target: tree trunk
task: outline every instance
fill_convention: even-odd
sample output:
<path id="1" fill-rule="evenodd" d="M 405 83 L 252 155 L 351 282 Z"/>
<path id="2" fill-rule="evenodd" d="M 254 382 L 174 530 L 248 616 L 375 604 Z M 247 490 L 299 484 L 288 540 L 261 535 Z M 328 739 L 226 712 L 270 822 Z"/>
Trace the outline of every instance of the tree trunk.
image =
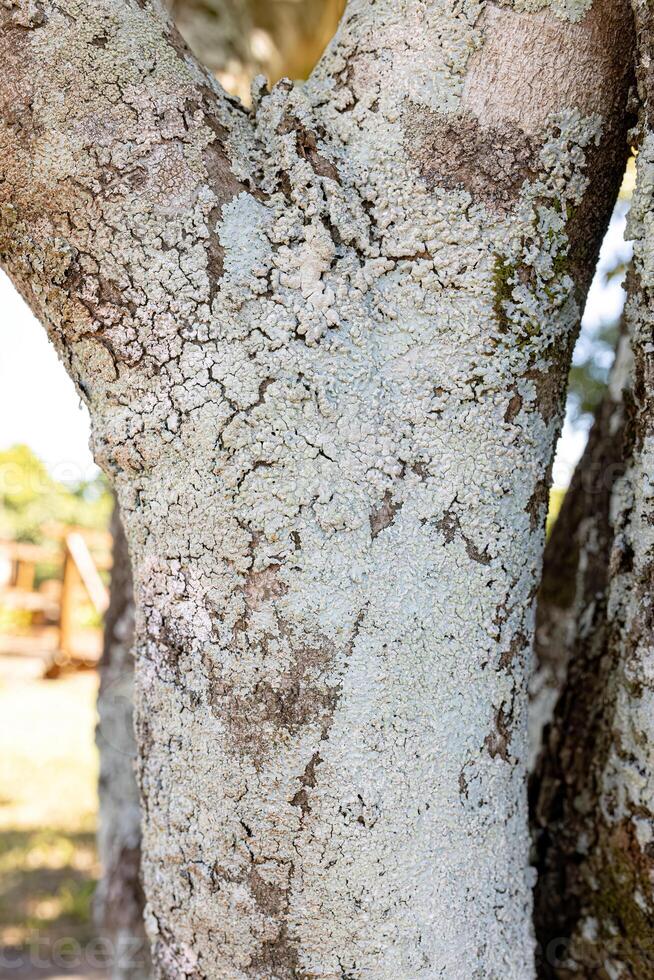
<path id="1" fill-rule="evenodd" d="M 597 416 L 585 454 L 579 464 L 545 554 L 543 577 L 538 599 L 536 649 L 539 665 L 533 726 L 539 721 L 550 692 L 560 696 L 545 731 L 544 744 L 531 782 L 532 816 L 537 855 L 538 879 L 535 896 L 535 918 L 542 978 L 595 975 L 590 968 L 602 965 L 595 949 L 594 963 L 583 959 L 586 972 L 572 973 L 571 950 L 591 928 L 584 920 L 590 876 L 598 871 L 585 864 L 590 842 L 595 842 L 601 815 L 597 777 L 604 765 L 611 738 L 607 730 L 615 711 L 614 682 L 619 650 L 616 646 L 611 596 L 616 568 L 612 558 L 623 544 L 615 523 L 616 498 L 629 463 L 633 409 L 630 381 L 631 348 L 626 336 L 621 343 L 610 387 Z M 620 893 L 606 876 L 614 874 L 610 864 L 602 873 L 607 895 Z M 603 930 L 612 926 L 606 910 L 594 909 Z"/>
<path id="2" fill-rule="evenodd" d="M 261 978 L 530 977 L 534 969 L 525 781 L 527 684 L 550 466 L 579 312 L 623 171 L 631 47 L 631 13 L 617 0 L 501 4 L 350 0 L 336 38 L 306 87 L 259 91 L 250 115 L 213 85 L 147 0 L 102 0 L 89 9 L 78 0 L 21 0 L 2 14 L 0 49 L 11 70 L 0 82 L 3 105 L 0 258 L 48 328 L 91 410 L 95 455 L 116 484 L 133 557 L 137 603 L 137 718 L 148 927 L 159 977 Z"/>
<path id="3" fill-rule="evenodd" d="M 140 877 L 141 842 L 140 803 L 135 774 L 136 746 L 133 732 L 134 610 L 130 560 L 117 506 L 112 517 L 113 563 L 110 606 L 106 618 L 103 656 L 101 664 L 97 740 L 100 758 L 100 817 L 98 843 L 103 874 L 95 898 L 95 911 L 100 930 L 109 939 L 113 980 L 136 980 L 150 976 L 149 951 L 146 943 L 143 916 L 143 894 Z"/>
<path id="4" fill-rule="evenodd" d="M 654 975 L 654 618 L 654 505 L 652 481 L 654 470 L 654 364 L 652 358 L 652 328 L 654 321 L 654 233 L 652 229 L 654 156 L 652 56 L 654 52 L 654 26 L 650 4 L 634 1 L 639 42 L 639 87 L 641 119 L 637 185 L 628 228 L 634 240 L 634 273 L 630 276 L 627 321 L 634 354 L 634 395 L 620 449 L 624 471 L 613 484 L 607 513 L 610 517 L 595 556 L 579 567 L 589 586 L 577 612 L 577 637 L 567 685 L 558 707 L 533 786 L 541 875 L 537 896 L 537 925 L 543 945 L 552 947 L 542 972 L 547 977 L 643 978 Z M 619 428 L 610 432 L 620 440 Z"/>
<path id="5" fill-rule="evenodd" d="M 544 732 L 553 719 L 555 708 L 566 687 L 569 666 L 572 659 L 579 661 L 578 648 L 580 640 L 604 628 L 609 574 L 608 567 L 613 538 L 610 514 L 612 495 L 618 478 L 624 471 L 626 411 L 624 401 L 631 386 L 631 346 L 624 333 L 620 340 L 609 388 L 592 427 L 586 449 L 577 467 L 546 546 L 541 580 L 536 604 L 535 669 L 530 685 L 530 709 L 529 718 L 531 771 L 542 749 Z"/>

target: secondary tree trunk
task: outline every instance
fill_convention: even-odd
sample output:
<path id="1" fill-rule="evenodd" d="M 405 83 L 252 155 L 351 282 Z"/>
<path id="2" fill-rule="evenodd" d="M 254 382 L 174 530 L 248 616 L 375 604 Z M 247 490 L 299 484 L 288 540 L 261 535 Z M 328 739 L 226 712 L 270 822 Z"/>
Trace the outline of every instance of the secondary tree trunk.
<path id="1" fill-rule="evenodd" d="M 535 917 L 541 977 L 594 976 L 591 967 L 603 966 L 596 948 L 592 963 L 584 958 L 585 971 L 574 972 L 574 948 L 584 930 L 590 933 L 614 928 L 608 908 L 595 908 L 596 928 L 585 922 L 590 875 L 597 872 L 596 855 L 592 857 L 593 873 L 585 861 L 597 842 L 597 829 L 602 819 L 597 780 L 609 749 L 615 704 L 613 686 L 619 653 L 611 599 L 616 569 L 615 558 L 623 542 L 615 523 L 616 499 L 629 464 L 633 440 L 633 397 L 631 393 L 631 346 L 624 336 L 610 385 L 546 551 L 542 583 L 538 599 L 536 649 L 539 665 L 534 727 L 545 709 L 549 691 L 555 695 L 555 707 L 545 729 L 544 744 L 531 782 L 532 816 L 537 856 Z M 603 869 L 604 901 L 612 903 L 625 888 L 615 889 L 611 864 Z"/>
<path id="2" fill-rule="evenodd" d="M 556 706 L 565 690 L 570 662 L 574 659 L 578 668 L 580 642 L 604 628 L 609 580 L 609 562 L 613 538 L 611 503 L 616 482 L 625 469 L 626 411 L 625 400 L 630 398 L 632 348 L 625 333 L 620 341 L 608 391 L 597 413 L 584 454 L 577 467 L 545 549 L 543 568 L 536 604 L 535 667 L 530 686 L 530 704 L 529 721 L 531 770 L 541 752 L 544 732 L 553 719 Z"/>
<path id="3" fill-rule="evenodd" d="M 98 701 L 99 722 L 97 736 L 100 761 L 99 803 L 100 807 L 98 846 L 103 873 L 95 898 L 95 911 L 99 927 L 110 941 L 113 980 L 136 980 L 150 975 L 149 956 L 143 921 L 143 894 L 140 876 L 141 839 L 140 804 L 135 771 L 136 748 L 133 730 L 134 610 L 132 580 L 127 544 L 117 506 L 112 519 L 113 563 L 110 606 L 106 618 L 103 656 L 100 669 L 100 689 Z"/>
<path id="4" fill-rule="evenodd" d="M 639 92 L 642 104 L 637 186 L 628 228 L 634 240 L 634 273 L 630 276 L 627 320 L 634 353 L 634 397 L 621 447 L 624 471 L 612 488 L 607 521 L 598 551 L 579 571 L 596 590 L 589 589 L 579 609 L 577 636 L 567 685 L 558 707 L 534 784 L 534 808 L 539 838 L 541 875 L 537 896 L 537 924 L 544 947 L 552 946 L 542 972 L 547 977 L 643 978 L 654 975 L 654 515 L 654 369 L 652 339 L 654 319 L 654 134 L 652 60 L 654 52 L 654 26 L 650 4 L 634 2 L 639 41 Z M 609 437 L 620 437 L 619 427 Z"/>
<path id="5" fill-rule="evenodd" d="M 261 978 L 530 977 L 533 953 L 525 782 L 527 677 L 551 458 L 579 311 L 623 170 L 631 46 L 631 13 L 617 0 L 501 4 L 351 0 L 335 40 L 305 89 L 280 84 L 247 114 L 211 82 L 147 0 L 101 0 L 90 9 L 79 0 L 20 0 L 1 14 L 0 51 L 11 69 L 2 80 L 0 258 L 44 322 L 92 411 L 95 455 L 116 484 L 133 557 L 137 600 L 137 716 L 148 928 L 161 977 Z"/>

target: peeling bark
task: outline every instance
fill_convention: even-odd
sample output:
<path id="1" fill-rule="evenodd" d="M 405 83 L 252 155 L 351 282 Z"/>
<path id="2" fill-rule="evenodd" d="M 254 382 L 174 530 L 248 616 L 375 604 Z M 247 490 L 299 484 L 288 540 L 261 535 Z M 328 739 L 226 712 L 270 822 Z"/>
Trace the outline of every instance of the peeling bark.
<path id="1" fill-rule="evenodd" d="M 128 550 L 118 511 L 116 507 L 112 518 L 113 562 L 110 605 L 106 617 L 103 655 L 100 667 L 100 690 L 98 700 L 99 721 L 97 738 L 100 760 L 99 804 L 100 808 L 98 844 L 102 875 L 95 897 L 95 913 L 99 928 L 110 941 L 112 980 L 147 980 L 151 972 L 143 919 L 144 902 L 140 870 L 141 848 L 140 804 L 135 772 L 136 748 L 133 730 L 134 612 L 132 580 Z"/>
<path id="2" fill-rule="evenodd" d="M 127 0 L 103 0 L 89 10 L 78 0 L 41 0 L 37 25 L 28 0 L 19 0 L 1 14 L 0 49 L 12 69 L 2 81 L 0 259 L 48 329 L 92 413 L 94 453 L 117 487 L 134 565 L 137 606 L 137 722 L 148 926 L 158 977 L 259 978 L 529 977 L 534 972 L 526 799 L 526 702 L 535 591 L 542 556 L 547 482 L 579 311 L 623 170 L 632 23 L 627 5 L 610 0 L 501 4 L 351 0 L 335 40 L 305 88 L 258 89 L 251 114 L 226 96 L 178 43 L 157 9 Z M 493 142 L 522 131 L 530 151 L 520 187 L 489 196 L 467 179 L 447 187 L 448 150 L 435 146 L 443 116 L 477 121 L 460 157 L 487 157 Z M 522 38 L 509 63 L 495 54 L 506 35 Z M 486 78 L 513 97 L 488 99 Z M 551 59 L 555 39 L 576 57 Z"/>

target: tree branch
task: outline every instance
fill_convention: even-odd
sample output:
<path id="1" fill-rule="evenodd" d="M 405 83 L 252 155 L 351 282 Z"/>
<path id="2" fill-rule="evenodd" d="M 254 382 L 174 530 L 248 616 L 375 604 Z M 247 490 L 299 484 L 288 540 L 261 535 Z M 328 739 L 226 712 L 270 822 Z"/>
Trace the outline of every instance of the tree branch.
<path id="1" fill-rule="evenodd" d="M 38 317 L 43 321 L 85 399 L 97 408 L 120 375 L 140 364 L 145 371 L 175 355 L 179 329 L 208 322 L 212 292 L 221 262 L 221 247 L 215 228 L 225 203 L 245 188 L 233 171 L 242 172 L 235 148 L 241 135 L 246 141 L 250 120 L 194 60 L 160 9 L 135 0 L 102 0 L 89 6 L 78 0 L 20 0 L 0 12 L 0 57 L 5 67 L 0 80 L 0 260 Z"/>

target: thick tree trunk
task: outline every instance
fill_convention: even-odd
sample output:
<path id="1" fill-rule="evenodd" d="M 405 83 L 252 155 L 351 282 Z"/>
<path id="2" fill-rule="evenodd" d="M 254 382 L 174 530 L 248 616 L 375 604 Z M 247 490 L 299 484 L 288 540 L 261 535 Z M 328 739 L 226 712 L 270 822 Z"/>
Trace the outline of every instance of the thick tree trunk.
<path id="1" fill-rule="evenodd" d="M 631 18 L 617 0 L 501 4 L 351 0 L 334 43 L 303 91 L 281 83 L 247 114 L 213 85 L 146 1 L 21 0 L 2 14 L 0 49 L 12 70 L 0 83 L 3 105 L 0 258 L 49 329 L 92 412 L 96 455 L 117 486 L 134 562 L 138 612 L 137 714 L 148 926 L 160 977 L 262 978 L 527 977 L 532 975 L 531 887 L 525 790 L 527 677 L 551 458 L 578 314 L 624 165 L 624 110 L 630 70 Z"/>
<path id="2" fill-rule="evenodd" d="M 106 617 L 104 647 L 100 673 L 101 682 L 98 703 L 99 723 L 96 735 L 100 758 L 100 818 L 98 842 L 103 875 L 95 896 L 95 911 L 100 930 L 109 939 L 112 958 L 112 977 L 116 980 L 136 980 L 150 975 L 149 950 L 146 943 L 143 916 L 143 895 L 140 872 L 141 845 L 140 804 L 135 771 L 136 749 L 133 729 L 134 615 L 132 580 L 127 544 L 117 506 L 112 519 L 113 563 L 110 606 Z"/>
<path id="3" fill-rule="evenodd" d="M 652 337 L 654 318 L 654 135 L 652 57 L 654 53 L 654 23 L 650 4 L 637 0 L 634 4 L 639 36 L 639 92 L 642 102 L 637 186 L 628 228 L 634 240 L 634 274 L 630 276 L 627 320 L 634 353 L 634 403 L 620 451 L 624 458 L 624 472 L 613 485 L 608 513 L 610 518 L 596 555 L 579 569 L 598 594 L 589 589 L 578 609 L 577 636 L 567 685 L 557 710 L 534 784 L 534 804 L 542 875 L 537 894 L 537 925 L 544 945 L 553 946 L 542 975 L 549 977 L 643 978 L 654 975 L 654 511 L 652 476 L 654 472 L 654 371 Z"/>

